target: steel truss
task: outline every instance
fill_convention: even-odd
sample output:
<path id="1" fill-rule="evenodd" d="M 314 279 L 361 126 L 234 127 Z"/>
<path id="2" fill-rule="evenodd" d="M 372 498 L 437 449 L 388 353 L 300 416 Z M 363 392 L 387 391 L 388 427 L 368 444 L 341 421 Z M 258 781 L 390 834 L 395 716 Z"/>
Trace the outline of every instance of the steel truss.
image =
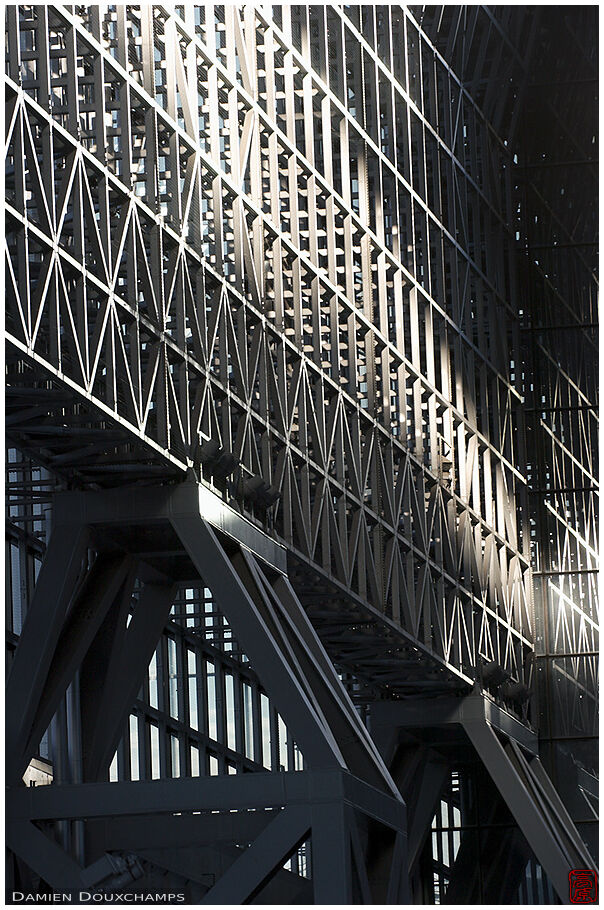
<path id="1" fill-rule="evenodd" d="M 595 79 L 597 45 L 587 25 L 591 19 L 587 11 L 578 18 L 560 14 L 544 29 L 541 54 L 535 60 L 521 133 L 526 136 L 522 190 L 527 257 L 538 262 L 537 275 L 526 290 L 525 342 L 538 380 L 527 403 L 535 408 L 527 422 L 528 437 L 535 452 L 533 508 L 545 533 L 534 543 L 535 593 L 539 623 L 536 652 L 536 676 L 540 691 L 540 724 L 544 761 L 560 792 L 580 819 L 591 804 L 578 785 L 573 758 L 578 758 L 584 770 L 597 774 L 599 625 L 597 595 L 598 563 L 598 416 L 599 392 L 597 324 L 597 200 L 592 192 L 597 170 L 597 137 L 593 128 L 597 103 Z M 541 84 L 545 79 L 552 84 L 548 108 L 556 111 L 545 131 L 539 128 Z M 572 41 L 578 52 L 563 74 L 556 60 L 562 43 Z M 594 827 L 582 831 L 592 851 L 598 850 Z M 553 132 L 558 140 L 544 159 L 541 146 Z M 543 137 L 538 141 L 528 129 L 529 118 Z M 562 112 L 574 109 L 579 92 L 583 101 L 571 118 Z M 574 186 L 572 202 L 566 199 L 566 182 Z M 579 41 L 577 27 L 586 39 Z"/>
<path id="2" fill-rule="evenodd" d="M 88 478 L 153 474 L 200 465 L 252 514 L 262 515 L 262 503 L 247 493 L 253 480 L 281 494 L 273 518 L 274 532 L 305 562 L 328 574 L 417 639 L 470 683 L 481 658 L 502 660 L 516 678 L 525 680 L 532 636 L 526 533 L 523 540 L 525 481 L 516 466 L 518 396 L 510 380 L 499 322 L 510 306 L 454 237 L 464 229 L 467 209 L 453 189 L 461 175 L 454 154 L 456 135 L 437 137 L 427 115 L 415 115 L 402 88 L 390 83 L 389 131 L 406 128 L 408 145 L 384 153 L 292 44 L 285 33 L 250 5 L 242 18 L 234 6 L 196 26 L 193 7 L 181 19 L 150 8 L 121 7 L 102 20 L 94 7 L 84 19 L 61 8 L 46 8 L 13 28 L 33 36 L 36 52 L 9 54 L 8 160 L 32 162 L 8 192 L 9 263 L 28 263 L 22 276 L 9 264 L 7 328 L 17 357 L 25 355 L 29 368 L 10 377 L 13 428 L 25 448 L 60 437 L 42 378 L 55 378 L 81 402 L 65 428 L 70 443 L 50 456 Z M 416 130 L 435 144 L 433 166 L 450 170 L 449 228 L 426 206 L 425 159 L 416 186 L 405 177 Z M 358 174 L 341 176 L 339 193 L 327 168 L 331 122 L 339 124 L 339 162 L 358 161 Z M 372 183 L 390 181 L 390 213 L 377 220 L 368 202 Z M 371 57 L 378 82 L 385 66 L 334 8 L 334 24 Z M 209 438 L 239 467 L 231 483 L 204 448 Z M 486 123 L 469 107 L 485 156 L 501 156 Z M 480 312 L 465 314 L 457 286 L 473 287 Z M 20 69 L 46 57 L 53 61 L 44 78 L 40 62 L 30 88 Z M 469 186 L 476 207 L 498 191 L 487 172 L 481 193 Z M 461 107 L 470 103 L 450 71 L 442 72 Z M 324 137 L 323 167 L 317 165 L 313 129 Z M 24 389 L 44 420 L 20 408 Z M 38 102 L 59 92 L 64 102 L 47 111 Z M 428 280 L 428 220 L 436 257 Z M 415 263 L 403 257 L 401 245 L 414 237 Z M 398 220 L 401 234 L 386 236 L 385 218 Z M 224 42 L 224 54 L 209 41 L 213 25 Z M 174 71 L 156 67 L 154 48 Z M 265 77 L 252 65 L 263 54 Z M 451 313 L 437 301 L 451 294 Z M 294 208 L 286 215 L 281 200 L 287 197 Z M 358 183 L 358 213 L 350 196 Z M 402 222 L 404 205 L 416 221 Z M 506 232 L 501 217 L 491 230 Z"/>
<path id="3" fill-rule="evenodd" d="M 565 54 L 533 8 L 201 5 L 175 6 L 24 6 L 7 8 L 6 283 L 10 652 L 7 710 L 9 891 L 171 891 L 195 903 L 478 903 L 522 901 L 530 867 L 544 884 L 540 902 L 568 900 L 568 870 L 595 867 L 586 846 L 597 789 L 588 749 L 557 755 L 553 742 L 595 730 L 595 393 L 588 341 L 595 321 L 589 251 L 596 229 L 559 208 L 540 146 L 525 122 L 538 112 L 551 149 L 566 130 L 565 154 L 590 162 L 589 117 L 575 130 L 559 122 L 560 96 L 542 109 L 534 74 Z M 543 757 L 558 793 L 537 756 L 537 723 L 552 747 Z M 556 346 L 571 325 L 586 343 Z"/>

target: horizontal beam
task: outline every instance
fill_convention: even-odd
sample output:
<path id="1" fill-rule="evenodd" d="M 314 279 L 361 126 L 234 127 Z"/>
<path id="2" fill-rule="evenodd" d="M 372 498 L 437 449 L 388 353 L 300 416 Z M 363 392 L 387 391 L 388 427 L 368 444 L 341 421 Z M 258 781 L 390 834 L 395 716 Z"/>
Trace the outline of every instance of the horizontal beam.
<path id="1" fill-rule="evenodd" d="M 336 770 L 248 774 L 147 781 L 53 785 L 35 788 L 16 787 L 7 791 L 6 814 L 9 820 L 64 820 L 153 815 L 161 813 L 229 811 L 234 810 L 278 808 L 287 805 L 304 805 L 341 800 L 393 829 L 405 831 L 405 805 L 345 771 Z"/>
<path id="2" fill-rule="evenodd" d="M 371 731 L 381 726 L 405 728 L 440 727 L 450 725 L 464 725 L 469 722 L 478 722 L 487 723 L 518 743 L 528 752 L 535 755 L 539 752 L 537 734 L 483 694 L 473 694 L 462 699 L 453 697 L 434 699 L 419 698 L 407 701 L 382 701 L 373 703 L 371 713 Z"/>
<path id="3" fill-rule="evenodd" d="M 67 491 L 55 497 L 55 521 L 71 524 L 121 526 L 151 523 L 155 525 L 180 517 L 204 519 L 214 528 L 252 552 L 263 562 L 283 573 L 287 571 L 286 549 L 229 506 L 216 494 L 202 484 L 194 482 L 185 482 L 174 486 L 140 487 L 135 486 L 111 490 L 78 492 Z"/>
<path id="4" fill-rule="evenodd" d="M 244 810 L 232 812 L 167 815 L 163 813 L 127 816 L 89 820 L 86 832 L 98 851 L 122 850 L 134 852 L 141 850 L 152 850 L 167 847 L 174 849 L 198 846 L 245 843 L 254 839 L 280 810 L 274 809 L 263 809 L 255 811 Z"/>
<path id="5" fill-rule="evenodd" d="M 594 574 L 599 574 L 600 570 L 598 569 L 571 569 L 567 570 L 534 571 L 531 575 L 539 577 L 554 577 L 562 575 Z"/>

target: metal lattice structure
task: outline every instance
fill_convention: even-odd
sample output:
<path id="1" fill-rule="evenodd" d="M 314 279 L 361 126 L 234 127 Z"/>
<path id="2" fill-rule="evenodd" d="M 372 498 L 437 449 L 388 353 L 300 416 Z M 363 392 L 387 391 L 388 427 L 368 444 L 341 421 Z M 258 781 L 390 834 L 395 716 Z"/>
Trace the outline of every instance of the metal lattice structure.
<path id="1" fill-rule="evenodd" d="M 534 586 L 539 627 L 537 638 L 537 677 L 541 691 L 540 730 L 556 785 L 576 807 L 590 803 L 590 791 L 583 789 L 571 756 L 578 756 L 584 769 L 598 768 L 598 529 L 598 407 L 599 401 L 597 311 L 597 194 L 593 193 L 597 137 L 594 127 L 597 97 L 595 40 L 589 29 L 590 13 L 584 10 L 578 17 L 557 15 L 544 29 L 541 55 L 536 55 L 523 123 L 524 148 L 523 213 L 527 254 L 539 276 L 527 288 L 525 330 L 536 384 L 524 392 L 529 407 L 528 437 L 536 462 L 530 467 L 535 517 L 540 532 L 534 534 Z M 542 116 L 542 81 L 552 84 L 548 105 L 551 113 L 546 131 L 527 129 L 527 123 Z M 561 47 L 571 43 L 579 52 L 562 73 L 558 60 Z M 598 848 L 595 830 L 585 826 L 581 832 L 595 852 Z M 580 90 L 582 113 L 568 119 L 564 113 L 576 107 Z M 553 152 L 543 153 L 544 143 L 549 142 Z M 569 200 L 567 185 L 573 187 Z"/>
<path id="2" fill-rule="evenodd" d="M 14 882 L 32 888 L 32 875 L 53 888 L 156 887 L 163 874 L 194 902 L 281 901 L 293 889 L 305 902 L 392 902 L 472 899 L 519 890 L 526 862 L 549 876 L 544 892 L 564 899 L 568 869 L 591 864 L 588 852 L 537 758 L 536 728 L 551 742 L 548 769 L 555 776 L 557 737 L 594 736 L 596 679 L 595 360 L 589 338 L 560 352 L 559 337 L 570 321 L 582 339 L 595 326 L 592 262 L 576 246 L 595 242 L 595 226 L 559 212 L 541 159 L 557 140 L 561 100 L 552 93 L 545 111 L 535 76 L 556 59 L 559 28 L 532 8 L 212 5 L 7 6 L 6 300 L 12 675 L 9 680 Z M 458 869 L 426 841 L 442 792 L 466 824 L 508 827 L 518 862 L 509 882 L 497 871 L 459 890 L 476 854 L 461 834 Z M 17 785 L 33 758 L 54 782 L 28 804 Z M 468 822 L 489 774 L 500 794 L 489 813 Z M 577 750 L 584 793 L 593 790 L 591 755 Z M 537 105 L 545 121 L 537 141 L 526 127 Z M 571 170 L 567 185 L 577 208 L 583 189 Z M 142 799 L 151 819 L 125 818 Z M 235 777 L 249 771 L 250 803 Z M 577 40 L 590 30 L 586 11 L 577 22 Z M 413 712 L 411 698 L 426 704 L 426 719 Z M 576 133 L 596 129 L 588 112 Z M 319 796 L 332 786 L 329 812 Z"/>

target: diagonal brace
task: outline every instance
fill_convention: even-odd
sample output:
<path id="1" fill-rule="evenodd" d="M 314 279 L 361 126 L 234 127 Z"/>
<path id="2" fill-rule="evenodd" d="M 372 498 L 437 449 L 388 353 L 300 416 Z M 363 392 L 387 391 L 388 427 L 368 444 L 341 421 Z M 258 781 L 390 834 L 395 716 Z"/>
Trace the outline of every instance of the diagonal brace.
<path id="1" fill-rule="evenodd" d="M 13 662 L 6 690 L 6 727 L 7 759 L 6 776 L 9 784 L 21 777 L 21 757 L 28 741 L 69 604 L 73 597 L 86 555 L 89 533 L 88 528 L 81 525 L 55 526 L 42 565 Z"/>
<path id="2" fill-rule="evenodd" d="M 286 860 L 306 839 L 310 830 L 310 810 L 305 806 L 291 806 L 282 810 L 233 864 L 208 893 L 202 903 L 207 904 L 248 904 Z"/>

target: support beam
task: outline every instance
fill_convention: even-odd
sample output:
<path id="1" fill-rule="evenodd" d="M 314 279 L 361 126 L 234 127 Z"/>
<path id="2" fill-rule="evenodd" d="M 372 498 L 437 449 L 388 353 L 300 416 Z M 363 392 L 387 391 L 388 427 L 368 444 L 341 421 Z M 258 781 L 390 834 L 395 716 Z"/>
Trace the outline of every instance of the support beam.
<path id="1" fill-rule="evenodd" d="M 285 808 L 279 813 L 210 890 L 202 902 L 209 905 L 222 904 L 238 905 L 251 902 L 254 896 L 297 848 L 301 845 L 308 835 L 310 828 L 310 814 L 307 808 L 299 806 Z"/>
<path id="2" fill-rule="evenodd" d="M 371 784 L 384 789 L 396 798 L 401 798 L 398 790 L 366 728 L 360 719 L 348 694 L 344 688 L 316 633 L 312 627 L 287 577 L 279 575 L 273 584 L 273 596 L 275 605 L 280 611 L 284 631 L 311 686 L 314 698 L 335 735 L 351 772 Z"/>
<path id="3" fill-rule="evenodd" d="M 5 729 L 7 749 L 6 768 L 6 780 L 8 784 L 17 783 L 23 772 L 23 757 L 30 735 L 69 604 L 73 597 L 86 555 L 89 533 L 88 528 L 81 525 L 66 526 L 56 525 L 53 530 L 14 658 L 6 689 L 6 725 Z"/>
<path id="4" fill-rule="evenodd" d="M 85 779 L 98 780 L 104 775 L 118 744 L 127 716 L 133 705 L 155 648 L 167 621 L 178 585 L 170 584 L 143 584 L 132 618 L 125 635 L 121 641 L 117 641 L 110 658 L 110 670 L 102 690 L 95 699 L 94 692 L 86 691 L 87 711 L 93 710 L 95 719 L 94 729 L 88 731 L 88 737 L 85 746 Z"/>
<path id="5" fill-rule="evenodd" d="M 128 617 L 133 605 L 133 592 L 138 566 L 133 564 L 130 574 L 123 587 L 120 595 L 113 603 L 95 637 L 82 663 L 80 670 L 80 711 L 81 717 L 83 776 L 84 782 L 91 779 L 90 757 L 91 743 L 97 727 L 97 716 L 98 706 L 103 692 L 119 669 L 119 661 L 122 654 L 123 642 L 128 632 Z"/>
<path id="6" fill-rule="evenodd" d="M 523 725 L 483 696 L 472 695 L 462 700 L 440 699 L 429 712 L 429 702 L 423 704 L 377 703 L 372 707 L 372 728 L 387 731 L 398 726 L 401 731 L 458 727 L 462 728 L 477 752 L 532 850 L 549 877 L 562 902 L 568 901 L 568 871 L 573 868 L 596 868 L 569 815 L 562 804 L 538 759 L 534 735 Z M 427 792 L 424 806 L 420 788 L 420 802 L 416 804 L 423 818 L 413 816 L 413 799 L 411 803 L 410 854 L 412 864 L 418 860 L 426 827 L 433 813 Z M 424 774 L 434 774 L 435 787 L 441 773 L 427 765 Z M 507 860 L 502 853 L 502 863 Z"/>
<path id="7" fill-rule="evenodd" d="M 520 884 L 527 863 L 531 855 L 530 848 L 519 830 L 506 824 L 510 818 L 498 793 L 482 792 L 480 804 L 488 806 L 488 812 L 480 829 L 471 827 L 462 832 L 461 841 L 457 855 L 450 871 L 449 882 L 442 902 L 447 905 L 505 903 L 514 903 L 514 895 Z M 488 866 L 480 861 L 481 856 L 489 856 Z"/>
<path id="8" fill-rule="evenodd" d="M 400 831 L 396 833 L 392 854 L 390 877 L 386 901 L 387 905 L 406 905 L 410 903 L 410 893 L 408 869 L 409 865 L 407 839 Z"/>
<path id="9" fill-rule="evenodd" d="M 29 788 L 18 787 L 8 789 L 6 797 L 6 813 L 8 819 L 25 820 L 83 819 L 197 811 L 261 809 L 293 804 L 307 804 L 322 800 L 347 802 L 372 818 L 398 831 L 405 832 L 405 805 L 346 772 L 329 770 L 296 772 L 259 772 L 251 774 L 210 777 L 165 779 L 158 785 L 157 781 L 90 783 Z"/>
<path id="10" fill-rule="evenodd" d="M 525 784 L 510 761 L 500 741 L 490 726 L 473 721 L 463 724 L 471 741 L 490 774 L 501 795 L 549 878 L 563 904 L 568 902 L 568 871 L 574 867 L 573 859 L 561 842 L 559 836 Z"/>
<path id="11" fill-rule="evenodd" d="M 8 792 L 7 815 L 15 831 L 39 832 L 32 820 L 86 819 L 89 826 L 89 843 L 96 855 L 116 849 L 143 853 L 153 861 L 153 851 L 172 850 L 235 845 L 254 841 L 208 895 L 206 903 L 243 903 L 252 899 L 312 831 L 313 854 L 312 871 L 316 903 L 350 903 L 352 891 L 352 845 L 360 871 L 364 862 L 361 842 L 354 828 L 356 813 L 366 814 L 392 830 L 395 846 L 391 869 L 387 875 L 389 902 L 404 903 L 406 876 L 404 809 L 402 804 L 348 774 L 337 772 L 289 772 L 144 782 L 17 788 Z M 80 886 L 75 867 L 69 866 L 61 882 L 61 888 Z M 366 898 L 369 884 L 365 880 L 361 888 Z"/>
<path id="12" fill-rule="evenodd" d="M 266 690 L 271 692 L 279 711 L 285 719 L 311 768 L 346 768 L 345 762 L 335 740 L 305 692 L 305 688 L 290 667 L 262 616 L 260 609 L 261 595 L 253 599 L 225 553 L 211 527 L 203 519 L 174 515 L 171 521 L 201 577 L 210 588 L 239 639 L 245 643 L 246 653 L 250 656 Z"/>
<path id="13" fill-rule="evenodd" d="M 450 772 L 448 767 L 445 763 L 427 760 L 420 770 L 420 778 L 416 785 L 415 797 L 410 818 L 408 845 L 408 855 L 409 871 L 411 871 L 419 858 L 422 848 L 430 831 L 430 827 L 444 785 Z"/>
<path id="14" fill-rule="evenodd" d="M 314 904 L 333 904 L 348 905 L 352 903 L 352 861 L 349 822 L 345 807 L 340 803 L 321 802 L 312 807 L 312 861 L 311 865 L 314 899 Z"/>
<path id="15" fill-rule="evenodd" d="M 545 817 L 551 819 L 557 832 L 557 836 L 564 848 L 572 858 L 574 867 L 593 868 L 593 862 L 571 818 L 555 790 L 538 758 L 533 758 L 529 761 L 515 743 L 509 742 L 504 747 L 508 757 L 537 803 L 541 806 Z"/>
<path id="16" fill-rule="evenodd" d="M 130 557 L 124 554 L 99 554 L 87 575 L 76 597 L 63 626 L 51 663 L 33 724 L 21 759 L 20 768 L 24 772 L 40 740 L 50 723 L 59 703 L 92 642 L 107 612 L 125 584 L 131 563 Z"/>
<path id="17" fill-rule="evenodd" d="M 370 729 L 374 737 L 378 737 L 395 728 L 404 730 L 446 727 L 452 725 L 464 725 L 469 722 L 486 723 L 503 734 L 508 739 L 512 739 L 519 743 L 526 752 L 536 755 L 538 751 L 538 736 L 517 718 L 482 694 L 476 692 L 464 697 L 415 698 L 402 701 L 377 701 L 372 704 Z"/>
<path id="18" fill-rule="evenodd" d="M 235 846 L 218 844 L 181 850 L 165 849 L 144 851 L 140 854 L 165 874 L 167 872 L 198 883 L 203 887 L 202 893 L 192 899 L 191 903 L 200 904 L 207 892 L 241 855 L 243 850 Z M 280 906 L 295 904 L 303 904 L 308 905 L 312 903 L 312 881 L 280 867 L 263 887 L 253 903 Z"/>
<path id="19" fill-rule="evenodd" d="M 95 820 L 88 824 L 88 836 L 94 852 L 104 853 L 113 850 L 122 850 L 129 852 L 160 850 L 168 844 L 173 848 L 244 843 L 252 842 L 279 812 L 276 808 L 254 811 L 203 813 L 186 815 L 150 814 L 115 818 L 111 817 Z"/>
<path id="20" fill-rule="evenodd" d="M 351 807 L 347 807 L 348 825 L 351 841 L 353 867 L 358 881 L 360 902 L 364 904 L 369 904 L 373 903 L 370 884 L 367 872 L 367 856 L 360 839 L 357 821 L 357 816 L 355 812 Z"/>
<path id="21" fill-rule="evenodd" d="M 8 822 L 6 829 L 6 845 L 49 885 L 56 891 L 67 893 L 84 886 L 81 867 L 57 844 L 30 822 L 26 821 Z"/>

